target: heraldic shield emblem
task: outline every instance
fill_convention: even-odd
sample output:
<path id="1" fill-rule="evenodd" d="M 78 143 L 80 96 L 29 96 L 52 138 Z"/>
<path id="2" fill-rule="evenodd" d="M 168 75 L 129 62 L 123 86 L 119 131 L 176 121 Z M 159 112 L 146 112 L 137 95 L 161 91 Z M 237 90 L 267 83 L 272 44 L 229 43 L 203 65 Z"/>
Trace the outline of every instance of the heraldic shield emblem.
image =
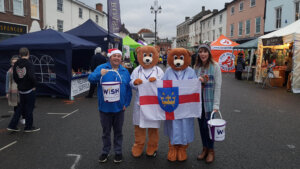
<path id="1" fill-rule="evenodd" d="M 158 98 L 159 104 L 162 109 L 167 112 L 174 112 L 174 110 L 178 107 L 179 103 L 179 88 L 177 87 L 174 87 L 170 88 L 158 88 Z"/>

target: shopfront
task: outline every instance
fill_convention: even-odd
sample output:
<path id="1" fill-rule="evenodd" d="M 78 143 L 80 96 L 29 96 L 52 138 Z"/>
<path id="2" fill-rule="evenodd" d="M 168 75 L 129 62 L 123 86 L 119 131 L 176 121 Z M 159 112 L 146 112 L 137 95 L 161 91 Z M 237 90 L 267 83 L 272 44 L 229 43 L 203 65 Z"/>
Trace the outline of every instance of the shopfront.
<path id="1" fill-rule="evenodd" d="M 25 34 L 28 32 L 28 26 L 26 25 L 18 24 L 14 23 L 4 22 L 1 21 L 0 24 L 0 41 L 13 37 L 20 35 Z"/>

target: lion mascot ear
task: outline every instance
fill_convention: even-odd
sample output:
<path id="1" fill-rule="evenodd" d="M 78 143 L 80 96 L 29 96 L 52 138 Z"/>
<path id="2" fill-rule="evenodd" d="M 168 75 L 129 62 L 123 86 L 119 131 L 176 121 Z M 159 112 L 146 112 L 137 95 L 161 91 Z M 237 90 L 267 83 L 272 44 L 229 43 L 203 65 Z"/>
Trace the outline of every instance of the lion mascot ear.
<path id="1" fill-rule="evenodd" d="M 156 51 L 159 53 L 160 53 L 160 47 L 159 46 L 155 46 Z"/>
<path id="2" fill-rule="evenodd" d="M 135 50 L 137 54 L 138 52 L 141 47 L 137 47 Z"/>
<path id="3" fill-rule="evenodd" d="M 169 55 L 169 54 L 172 49 L 170 48 L 168 49 L 166 54 Z"/>
<path id="4" fill-rule="evenodd" d="M 191 56 L 192 56 L 192 52 L 186 49 L 188 54 Z"/>

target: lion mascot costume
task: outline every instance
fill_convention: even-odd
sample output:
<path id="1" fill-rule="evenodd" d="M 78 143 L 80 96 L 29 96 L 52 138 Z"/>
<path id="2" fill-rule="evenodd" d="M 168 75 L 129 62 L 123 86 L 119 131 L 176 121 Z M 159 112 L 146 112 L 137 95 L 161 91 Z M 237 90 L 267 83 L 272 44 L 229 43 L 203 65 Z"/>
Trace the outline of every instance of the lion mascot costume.
<path id="1" fill-rule="evenodd" d="M 194 118 L 186 118 L 184 119 L 166 120 L 164 123 L 164 132 L 169 138 L 169 147 L 167 159 L 172 162 L 176 161 L 185 161 L 187 158 L 187 152 L 188 144 L 194 140 Z M 180 80 L 193 79 L 197 78 L 194 70 L 189 66 L 191 62 L 191 53 L 187 50 L 183 48 L 175 48 L 168 51 L 168 56 L 167 61 L 170 67 L 166 69 L 164 76 L 162 80 Z"/>
<path id="2" fill-rule="evenodd" d="M 160 121 L 156 121 L 146 120 L 142 117 L 140 113 L 139 96 L 138 85 L 147 82 L 153 82 L 157 79 L 162 79 L 164 73 L 160 67 L 156 66 L 159 61 L 159 47 L 145 46 L 141 47 L 136 48 L 137 58 L 140 65 L 134 69 L 131 75 L 131 80 L 130 84 L 133 89 L 136 90 L 136 94 L 133 112 L 133 119 L 135 139 L 134 144 L 132 148 L 132 155 L 135 157 L 140 157 L 143 152 L 146 139 L 146 131 L 148 128 L 148 140 L 146 152 L 146 155 L 150 157 L 156 157 L 158 147 L 159 135 L 158 129 L 160 126 Z"/>

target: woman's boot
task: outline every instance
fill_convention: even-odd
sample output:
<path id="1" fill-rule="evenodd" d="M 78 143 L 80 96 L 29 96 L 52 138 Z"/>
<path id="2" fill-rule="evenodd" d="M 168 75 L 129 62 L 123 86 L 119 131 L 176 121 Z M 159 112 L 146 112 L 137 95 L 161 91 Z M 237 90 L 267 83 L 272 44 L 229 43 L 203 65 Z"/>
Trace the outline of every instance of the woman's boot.
<path id="1" fill-rule="evenodd" d="M 206 158 L 208 153 L 208 148 L 207 147 L 203 147 L 202 153 L 197 156 L 197 160 L 202 160 Z"/>
<path id="2" fill-rule="evenodd" d="M 212 163 L 214 160 L 214 149 L 209 149 L 208 152 L 208 154 L 206 158 L 206 163 Z"/>

